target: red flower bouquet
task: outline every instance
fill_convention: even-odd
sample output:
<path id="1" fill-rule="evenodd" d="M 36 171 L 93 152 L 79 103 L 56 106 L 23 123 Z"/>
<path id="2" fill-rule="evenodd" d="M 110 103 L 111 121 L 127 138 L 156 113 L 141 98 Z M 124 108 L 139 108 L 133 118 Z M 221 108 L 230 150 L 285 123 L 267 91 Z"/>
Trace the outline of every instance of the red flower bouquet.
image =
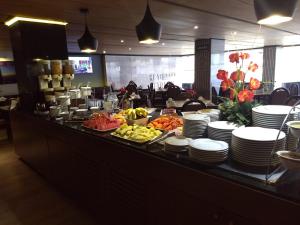
<path id="1" fill-rule="evenodd" d="M 221 81 L 221 87 L 223 92 L 229 91 L 231 97 L 227 98 L 221 98 L 222 102 L 219 106 L 221 113 L 222 119 L 224 119 L 242 125 L 250 125 L 252 121 L 251 116 L 252 107 L 255 105 L 254 100 L 254 95 L 253 91 L 259 89 L 261 85 L 261 82 L 255 78 L 251 77 L 249 85 L 245 86 L 245 81 L 246 73 L 243 68 L 245 63 L 251 56 L 247 53 L 240 53 L 236 52 L 229 55 L 230 62 L 236 64 L 236 71 L 233 71 L 228 77 L 228 71 L 223 70 L 219 70 L 217 74 L 217 78 Z M 258 65 L 251 60 L 247 67 L 248 71 L 254 72 L 258 69 Z"/>

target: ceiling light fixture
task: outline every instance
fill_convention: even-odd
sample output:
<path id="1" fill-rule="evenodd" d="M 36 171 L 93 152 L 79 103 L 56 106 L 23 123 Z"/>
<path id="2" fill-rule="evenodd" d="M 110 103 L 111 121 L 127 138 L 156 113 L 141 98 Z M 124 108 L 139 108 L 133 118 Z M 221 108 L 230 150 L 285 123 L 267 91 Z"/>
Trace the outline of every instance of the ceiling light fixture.
<path id="1" fill-rule="evenodd" d="M 124 43 L 124 40 L 119 41 L 122 43 Z"/>
<path id="2" fill-rule="evenodd" d="M 31 22 L 40 23 L 54 24 L 59 25 L 66 25 L 69 23 L 60 21 L 52 20 L 42 19 L 34 18 L 20 17 L 16 16 L 18 17 L 13 17 L 13 18 L 5 22 L 6 27 L 7 26 L 10 26 L 14 24 L 19 21 Z"/>
<path id="3" fill-rule="evenodd" d="M 127 49 L 130 51 L 133 49 L 131 48 Z"/>
<path id="4" fill-rule="evenodd" d="M 194 27 L 194 29 L 198 29 L 199 28 L 196 24 Z"/>
<path id="5" fill-rule="evenodd" d="M 154 19 L 150 10 L 149 4 L 148 0 L 147 3 L 146 10 L 144 16 L 144 17 L 140 23 L 136 26 L 136 31 L 139 42 L 139 43 L 146 44 L 151 44 L 158 43 L 160 39 L 162 30 L 162 26 Z"/>
<path id="6" fill-rule="evenodd" d="M 162 43 L 162 46 L 165 46 L 165 43 Z"/>
<path id="7" fill-rule="evenodd" d="M 106 52 L 107 51 L 103 50 L 103 54 L 106 54 Z"/>
<path id="8" fill-rule="evenodd" d="M 299 0 L 254 0 L 254 7 L 258 23 L 264 25 L 275 25 L 280 23 L 287 22 L 293 19 L 293 15 L 296 8 L 297 2 Z"/>
<path id="9" fill-rule="evenodd" d="M 98 40 L 94 37 L 93 37 L 88 28 L 87 23 L 87 19 L 88 9 L 82 8 L 84 9 L 80 9 L 80 12 L 84 14 L 85 18 L 85 31 L 81 38 L 79 39 L 78 40 L 78 44 L 81 51 L 82 52 L 89 53 L 96 52 L 98 47 Z"/>

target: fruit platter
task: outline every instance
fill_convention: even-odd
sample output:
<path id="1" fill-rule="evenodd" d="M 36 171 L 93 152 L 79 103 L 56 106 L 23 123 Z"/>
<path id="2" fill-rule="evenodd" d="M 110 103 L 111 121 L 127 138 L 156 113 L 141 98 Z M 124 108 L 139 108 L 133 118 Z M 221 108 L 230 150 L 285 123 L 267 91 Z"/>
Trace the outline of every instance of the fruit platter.
<path id="1" fill-rule="evenodd" d="M 132 125 L 123 124 L 116 130 L 112 133 L 110 134 L 115 137 L 116 137 L 133 142 L 138 143 L 145 143 L 149 141 L 151 141 L 157 138 L 163 134 L 163 132 L 159 130 L 156 130 L 156 129 L 143 126 L 137 125 L 136 124 Z"/>
<path id="2" fill-rule="evenodd" d="M 149 123 L 148 126 L 153 128 L 158 129 L 169 131 L 176 129 L 183 126 L 183 122 L 182 118 L 178 117 L 179 116 L 166 115 L 162 115 Z"/>
<path id="3" fill-rule="evenodd" d="M 130 125 L 136 124 L 139 125 L 147 125 L 148 121 L 148 111 L 144 108 L 138 107 L 140 108 L 134 108 L 136 109 L 130 108 L 121 112 L 120 114 L 122 114 L 126 120 L 127 124 Z"/>
<path id="4" fill-rule="evenodd" d="M 97 131 L 103 132 L 110 131 L 114 130 L 120 127 L 121 121 L 115 118 L 114 118 L 107 113 L 103 113 L 103 112 L 101 113 L 94 113 L 89 120 L 84 121 L 82 126 L 85 128 L 91 129 Z"/>

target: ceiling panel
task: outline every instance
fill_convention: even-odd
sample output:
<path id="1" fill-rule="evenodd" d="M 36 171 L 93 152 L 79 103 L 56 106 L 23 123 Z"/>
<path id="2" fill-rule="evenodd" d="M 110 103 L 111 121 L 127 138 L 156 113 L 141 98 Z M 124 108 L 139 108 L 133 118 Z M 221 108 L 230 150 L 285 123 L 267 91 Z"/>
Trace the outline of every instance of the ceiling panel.
<path id="1" fill-rule="evenodd" d="M 94 36 L 99 40 L 100 46 L 98 52 L 105 51 L 112 54 L 144 54 L 165 55 L 174 54 L 178 55 L 183 54 L 193 54 L 194 50 L 194 41 L 199 38 L 211 38 L 226 39 L 226 50 L 235 49 L 259 47 L 266 45 L 279 45 L 300 44 L 300 6 L 296 11 L 294 20 L 288 23 L 272 27 L 260 27 L 256 22 L 252 0 L 154 0 L 150 1 L 150 6 L 156 20 L 163 25 L 162 41 L 158 44 L 147 46 L 139 44 L 135 32 L 135 25 L 139 23 L 143 16 L 146 4 L 146 0 L 64 0 L 57 1 L 41 0 L 1 0 L 0 17 L 0 21 L 3 22 L 11 16 L 18 15 L 63 20 L 68 22 L 67 28 L 68 50 L 74 52 L 80 52 L 76 42 L 82 34 L 84 26 L 83 21 L 83 17 L 79 11 L 80 6 L 89 8 L 90 12 L 88 19 L 90 29 Z M 11 49 L 9 41 L 8 29 L 2 23 L 0 26 L 0 56 Z M 192 29 L 196 24 L 200 28 L 196 30 Z M 123 43 L 119 42 L 122 39 L 126 41 Z"/>

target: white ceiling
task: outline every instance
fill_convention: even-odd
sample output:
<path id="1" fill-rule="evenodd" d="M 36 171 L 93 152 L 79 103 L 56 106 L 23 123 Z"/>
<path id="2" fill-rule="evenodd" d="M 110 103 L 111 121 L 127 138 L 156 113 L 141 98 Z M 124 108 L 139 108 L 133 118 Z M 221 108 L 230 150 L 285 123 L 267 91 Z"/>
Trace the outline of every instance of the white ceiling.
<path id="1" fill-rule="evenodd" d="M 90 12 L 88 19 L 90 29 L 94 36 L 98 38 L 100 45 L 98 50 L 100 54 L 104 49 L 107 53 L 116 54 L 176 55 L 189 54 L 193 54 L 194 50 L 194 41 L 199 38 L 214 38 L 226 40 L 226 50 L 260 47 L 266 45 L 287 45 L 300 44 L 300 6 L 296 11 L 295 16 L 293 21 L 283 24 L 271 27 L 261 27 L 257 25 L 252 0 L 154 0 L 150 1 L 150 6 L 153 14 L 157 21 L 162 24 L 163 28 L 162 37 L 160 43 L 151 46 L 139 44 L 135 32 L 135 25 L 139 23 L 143 16 L 146 4 L 146 0 L 62 0 L 58 1 L 40 0 L 1 0 L 0 17 L 2 23 L 10 17 L 15 15 L 54 19 L 67 21 L 67 36 L 68 48 L 70 52 L 80 52 L 76 41 L 83 34 L 83 16 L 79 13 L 79 8 L 84 7 L 89 8 Z M 1 24 L 0 27 L 0 58 L 10 54 L 11 50 L 9 41 L 8 28 Z M 199 28 L 197 30 L 193 29 L 196 24 Z M 126 42 L 120 43 L 121 39 Z"/>

